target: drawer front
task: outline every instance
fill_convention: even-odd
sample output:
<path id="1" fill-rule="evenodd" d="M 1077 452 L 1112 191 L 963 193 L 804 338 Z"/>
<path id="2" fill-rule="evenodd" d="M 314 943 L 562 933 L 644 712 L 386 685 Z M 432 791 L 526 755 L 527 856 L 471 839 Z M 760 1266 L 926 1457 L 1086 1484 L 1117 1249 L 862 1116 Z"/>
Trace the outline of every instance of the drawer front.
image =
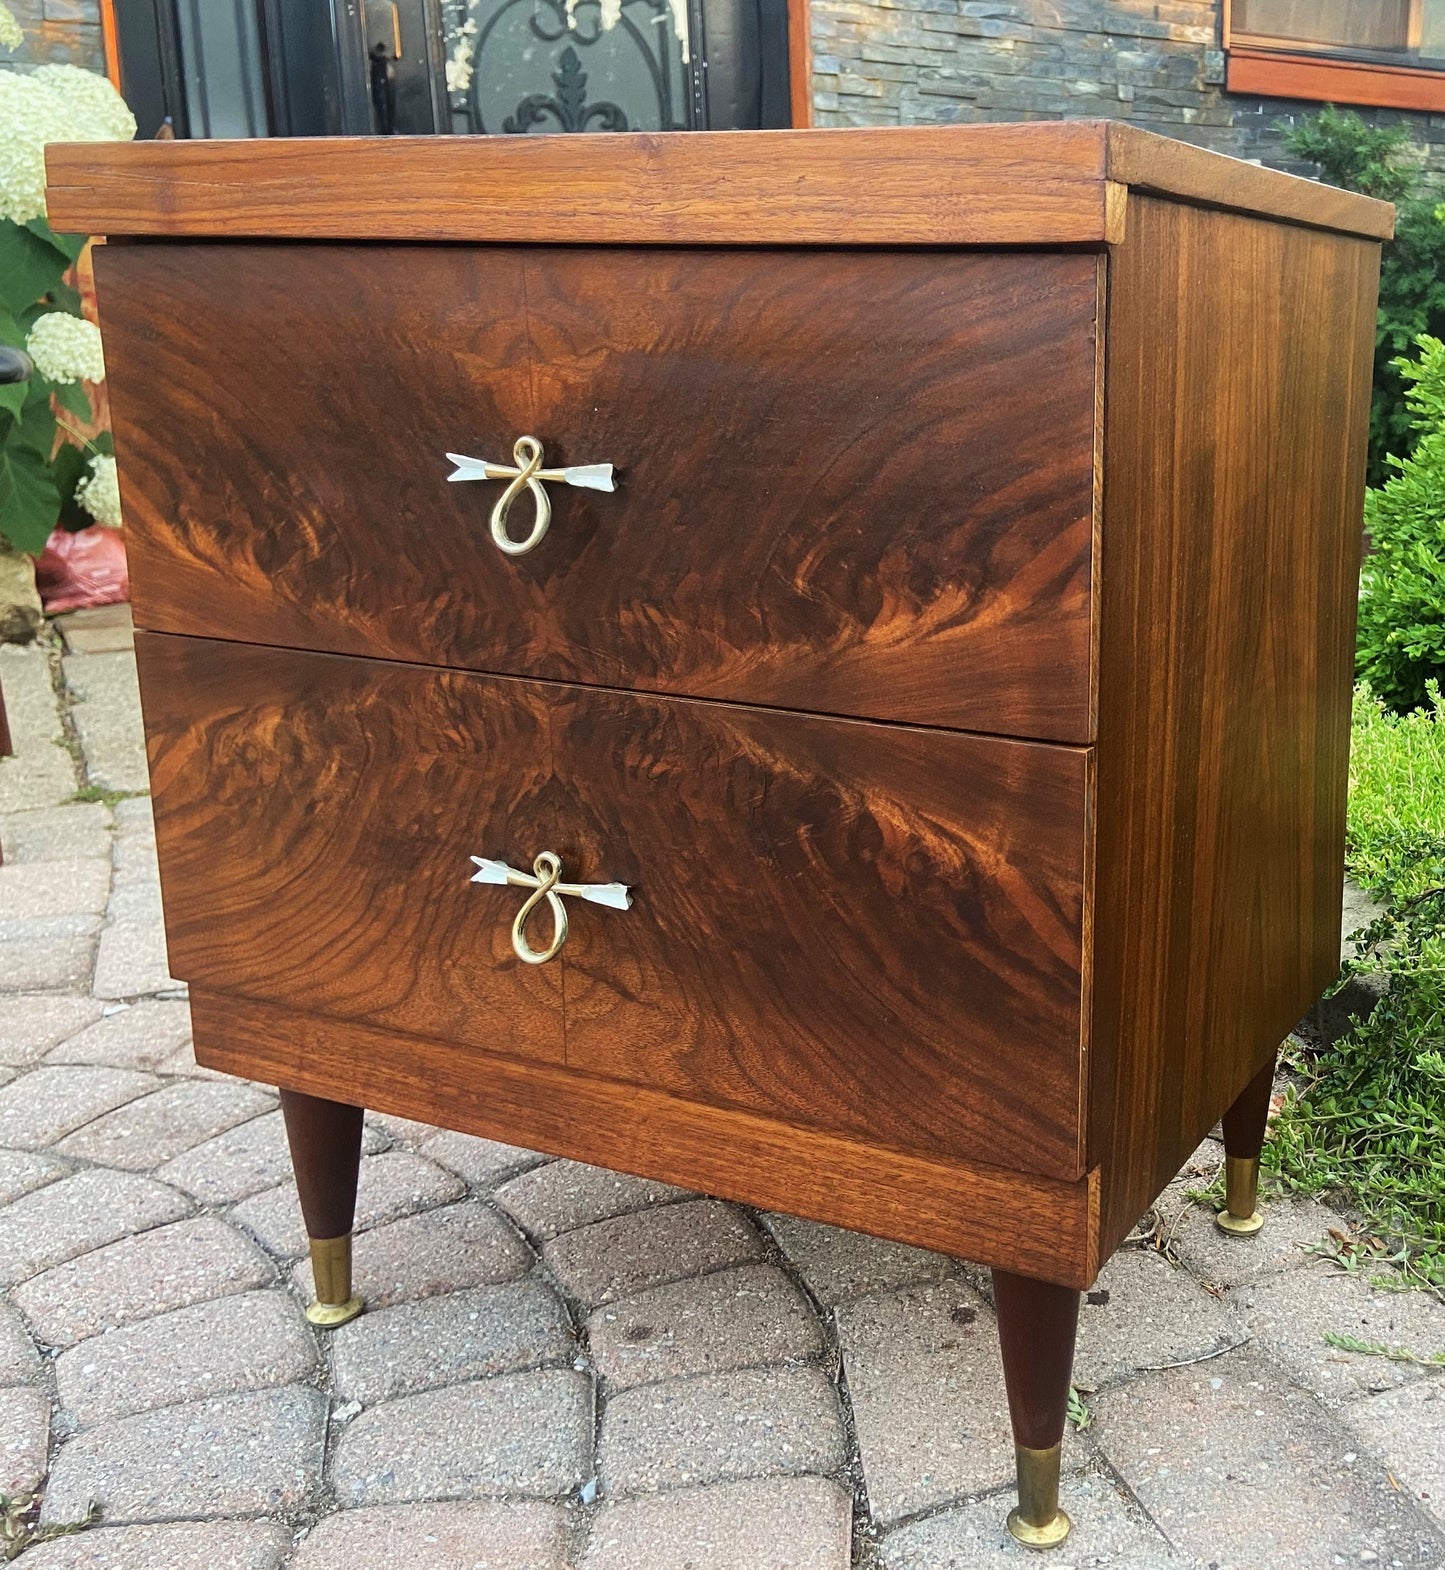
<path id="1" fill-rule="evenodd" d="M 198 985 L 511 1055 L 561 1061 L 574 1070 L 914 1151 L 970 1158 L 1066 1178 L 1079 1177 L 1085 910 L 1091 753 L 1077 749 L 143 633 L 138 641 L 173 971 Z M 568 899 L 569 937 L 556 959 L 520 964 L 510 931 L 529 890 L 468 881 L 475 855 L 527 871 L 542 850 L 561 857 L 564 881 L 630 885 L 629 910 Z M 523 930 L 534 949 L 548 943 L 551 923 L 543 912 Z"/>
<path id="2" fill-rule="evenodd" d="M 1072 742 L 1093 739 L 1091 650 L 1098 257 L 1082 253 L 808 252 L 160 244 L 108 246 L 97 261 L 138 620 L 152 629 Z M 614 464 L 620 483 L 613 494 L 549 483 L 551 527 L 529 554 L 504 555 L 488 527 L 503 481 L 448 484 L 448 451 L 509 465 L 520 435 L 541 441 L 544 466 Z M 507 515 L 513 538 L 529 534 L 535 502 L 524 490 Z"/>

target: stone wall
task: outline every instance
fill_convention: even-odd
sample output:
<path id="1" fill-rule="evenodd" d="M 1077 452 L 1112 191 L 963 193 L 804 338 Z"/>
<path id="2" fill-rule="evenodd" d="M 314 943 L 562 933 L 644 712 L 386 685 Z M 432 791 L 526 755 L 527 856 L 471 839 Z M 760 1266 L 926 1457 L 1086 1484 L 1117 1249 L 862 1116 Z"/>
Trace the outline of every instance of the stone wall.
<path id="1" fill-rule="evenodd" d="M 6 63 L 69 63 L 102 73 L 105 67 L 98 0 L 4 0 L 26 35 L 24 46 L 0 57 Z"/>
<path id="2" fill-rule="evenodd" d="M 1219 0 L 883 0 L 811 0 L 816 125 L 878 125 L 1069 118 L 1116 118 L 1230 154 L 1298 170 L 1282 149 L 1280 126 L 1318 109 L 1319 105 L 1225 93 Z M 1377 124 L 1407 123 L 1416 142 L 1427 148 L 1426 170 L 1445 182 L 1445 116 L 1363 109 L 1360 114 Z"/>

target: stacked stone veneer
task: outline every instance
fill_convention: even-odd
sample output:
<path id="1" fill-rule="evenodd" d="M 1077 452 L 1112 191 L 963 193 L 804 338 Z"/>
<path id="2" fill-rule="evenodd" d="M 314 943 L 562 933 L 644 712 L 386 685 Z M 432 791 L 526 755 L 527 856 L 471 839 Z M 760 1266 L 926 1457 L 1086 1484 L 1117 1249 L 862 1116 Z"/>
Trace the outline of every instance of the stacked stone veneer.
<path id="1" fill-rule="evenodd" d="M 24 32 L 25 42 L 20 49 L 0 55 L 0 62 L 28 64 L 69 63 L 102 73 L 105 67 L 98 0 L 5 0 Z"/>
<path id="2" fill-rule="evenodd" d="M 1225 92 L 1220 0 L 828 0 L 810 0 L 816 125 L 877 125 L 1106 117 L 1119 119 L 1240 157 L 1297 168 L 1283 151 L 1280 126 L 1320 107 L 1287 100 L 1231 94 Z M 1428 171 L 1445 180 L 1445 116 L 1361 109 L 1376 124 L 1406 122 L 1416 141 L 1426 147 Z"/>

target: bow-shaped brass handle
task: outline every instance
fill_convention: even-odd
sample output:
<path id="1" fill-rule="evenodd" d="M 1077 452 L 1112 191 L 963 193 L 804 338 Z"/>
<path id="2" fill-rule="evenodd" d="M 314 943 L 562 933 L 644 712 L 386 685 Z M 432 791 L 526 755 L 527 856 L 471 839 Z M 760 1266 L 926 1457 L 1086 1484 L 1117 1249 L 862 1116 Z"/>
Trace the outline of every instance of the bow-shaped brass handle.
<path id="1" fill-rule="evenodd" d="M 552 959 L 560 951 L 568 936 L 567 912 L 559 896 L 578 897 L 603 906 L 624 910 L 631 907 L 629 887 L 618 883 L 581 885 L 560 883 L 561 859 L 550 851 L 543 851 L 535 858 L 533 875 L 519 871 L 502 862 L 473 856 L 471 860 L 479 870 L 471 877 L 471 882 L 516 886 L 534 890 L 514 919 L 511 935 L 514 951 L 524 963 L 540 964 Z M 552 940 L 544 950 L 533 949 L 527 941 L 524 929 L 531 914 L 544 899 L 554 919 Z"/>
<path id="2" fill-rule="evenodd" d="M 561 483 L 609 492 L 616 490 L 613 466 L 609 464 L 582 465 L 550 470 L 542 468 L 543 446 L 534 436 L 522 435 L 514 442 L 513 452 L 516 468 L 451 453 L 445 455 L 458 467 L 447 477 L 450 482 L 490 479 L 508 479 L 509 483 L 491 511 L 490 528 L 493 541 L 505 554 L 516 556 L 531 552 L 546 534 L 551 518 L 551 504 L 542 482 Z M 513 539 L 507 528 L 509 509 L 525 488 L 531 493 L 536 508 L 532 529 L 523 540 Z"/>

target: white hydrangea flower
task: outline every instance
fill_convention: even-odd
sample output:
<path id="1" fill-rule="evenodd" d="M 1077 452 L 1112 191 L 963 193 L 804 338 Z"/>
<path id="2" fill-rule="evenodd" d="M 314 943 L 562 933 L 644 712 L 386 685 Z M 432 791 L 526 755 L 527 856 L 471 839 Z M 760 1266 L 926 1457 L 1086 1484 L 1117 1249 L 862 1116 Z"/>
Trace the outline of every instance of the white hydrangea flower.
<path id="1" fill-rule="evenodd" d="M 133 139 L 137 128 L 135 119 L 124 101 L 105 76 L 70 64 L 47 64 L 31 73 L 63 103 L 72 131 L 68 139 L 79 141 L 128 141 Z"/>
<path id="2" fill-rule="evenodd" d="M 59 383 L 86 381 L 97 382 L 104 380 L 105 369 L 99 328 L 89 320 L 56 310 L 37 317 L 29 332 L 26 348 L 38 372 L 49 380 Z"/>
<path id="3" fill-rule="evenodd" d="M 78 483 L 74 492 L 76 501 L 102 526 L 116 528 L 121 526 L 121 509 L 116 462 L 113 456 L 97 455 L 90 460 L 89 474 Z"/>
<path id="4" fill-rule="evenodd" d="M 45 215 L 45 180 L 43 149 L 47 141 L 62 139 L 66 131 L 53 92 L 29 73 L 0 69 L 0 124 L 6 128 L 0 139 L 0 217 L 22 224 Z"/>
<path id="5" fill-rule="evenodd" d="M 13 49 L 20 47 L 24 41 L 23 32 L 10 9 L 0 2 L 0 48 Z"/>
<path id="6" fill-rule="evenodd" d="M 50 65 L 31 71 L 0 69 L 0 198 L 0 217 L 22 224 L 45 216 L 44 146 L 49 142 L 130 140 L 135 134 L 135 120 L 107 79 L 74 66 Z"/>

